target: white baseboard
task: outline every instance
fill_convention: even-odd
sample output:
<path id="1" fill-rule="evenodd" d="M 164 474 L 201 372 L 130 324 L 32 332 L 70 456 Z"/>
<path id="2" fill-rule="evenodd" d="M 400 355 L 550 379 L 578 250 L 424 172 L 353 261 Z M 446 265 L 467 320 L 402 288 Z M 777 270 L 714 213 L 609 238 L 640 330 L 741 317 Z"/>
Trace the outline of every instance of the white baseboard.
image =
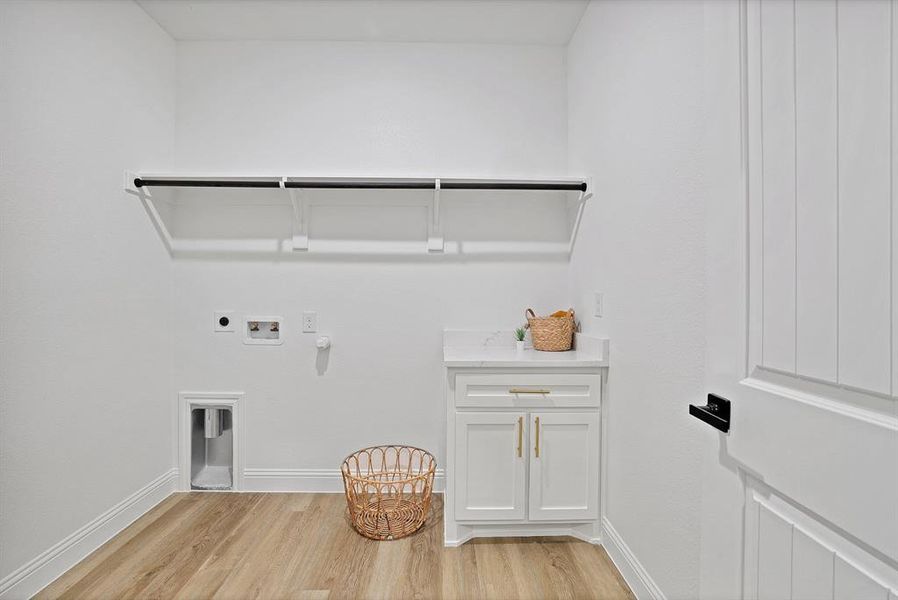
<path id="1" fill-rule="evenodd" d="M 242 491 L 253 492 L 295 492 L 318 493 L 343 493 L 344 489 L 340 469 L 266 469 L 246 468 L 244 472 L 244 485 Z M 437 469 L 434 482 L 434 492 L 442 492 L 444 488 L 444 473 L 442 469 Z"/>
<path id="2" fill-rule="evenodd" d="M 178 483 L 177 469 L 170 469 L 124 500 L 7 576 L 0 580 L 0 600 L 30 598 L 159 503 L 175 491 Z"/>
<path id="3" fill-rule="evenodd" d="M 607 519 L 603 516 L 602 520 L 603 532 L 603 544 L 609 556 L 638 600 L 666 600 L 665 596 L 632 551 Z"/>

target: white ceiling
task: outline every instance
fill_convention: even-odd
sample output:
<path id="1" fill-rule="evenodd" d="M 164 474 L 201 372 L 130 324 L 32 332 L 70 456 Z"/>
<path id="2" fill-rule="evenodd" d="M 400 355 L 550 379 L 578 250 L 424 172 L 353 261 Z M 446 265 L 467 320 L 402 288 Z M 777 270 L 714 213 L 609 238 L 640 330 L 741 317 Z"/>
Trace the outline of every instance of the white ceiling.
<path id="1" fill-rule="evenodd" d="M 351 41 L 451 42 L 564 45 L 568 43 L 586 7 L 588 0 L 137 0 L 138 4 L 176 40 L 318 40 Z"/>

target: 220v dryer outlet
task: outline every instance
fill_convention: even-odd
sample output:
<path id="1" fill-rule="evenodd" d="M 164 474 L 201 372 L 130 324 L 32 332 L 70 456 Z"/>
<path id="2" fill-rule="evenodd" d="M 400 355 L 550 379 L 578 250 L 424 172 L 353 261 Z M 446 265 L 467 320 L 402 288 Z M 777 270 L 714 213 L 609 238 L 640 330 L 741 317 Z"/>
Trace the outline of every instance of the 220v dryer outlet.
<path id="1" fill-rule="evenodd" d="M 213 332 L 232 332 L 236 331 L 235 319 L 233 311 L 215 311 L 213 319 Z"/>

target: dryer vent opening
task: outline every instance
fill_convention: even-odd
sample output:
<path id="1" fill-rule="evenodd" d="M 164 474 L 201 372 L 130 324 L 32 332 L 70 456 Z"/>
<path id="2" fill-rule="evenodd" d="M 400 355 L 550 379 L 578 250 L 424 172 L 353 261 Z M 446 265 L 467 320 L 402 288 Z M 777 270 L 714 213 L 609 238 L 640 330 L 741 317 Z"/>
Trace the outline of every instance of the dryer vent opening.
<path id="1" fill-rule="evenodd" d="M 191 459 L 190 486 L 192 490 L 233 490 L 233 416 L 230 408 L 211 407 L 199 408 L 194 407 L 191 411 Z"/>

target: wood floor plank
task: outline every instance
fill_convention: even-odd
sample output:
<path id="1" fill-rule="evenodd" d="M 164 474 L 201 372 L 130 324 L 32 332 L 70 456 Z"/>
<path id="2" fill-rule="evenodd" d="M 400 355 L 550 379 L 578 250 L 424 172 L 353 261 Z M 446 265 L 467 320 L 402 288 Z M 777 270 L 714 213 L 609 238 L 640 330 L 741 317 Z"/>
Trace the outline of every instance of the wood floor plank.
<path id="1" fill-rule="evenodd" d="M 63 576 L 80 572 L 77 576 L 78 581 L 59 596 L 77 598 L 108 598 L 114 589 L 121 596 L 132 580 L 139 578 L 147 561 L 151 560 L 154 554 L 161 550 L 168 544 L 174 543 L 195 517 L 208 510 L 213 502 L 193 495 L 177 494 L 177 503 L 128 541 L 119 550 L 110 553 L 99 565 L 86 571 L 82 570 L 83 561 Z M 105 545 L 113 544 L 117 542 L 118 536 Z M 98 551 L 104 552 L 105 546 Z M 58 596 L 46 596 L 52 598 Z"/>
<path id="2" fill-rule="evenodd" d="M 480 578 L 477 574 L 478 568 L 473 544 L 465 544 L 460 547 L 454 548 L 443 548 L 441 557 L 442 573 L 441 581 L 442 585 L 441 594 L 442 598 L 449 600 L 473 598 L 482 598 L 486 595 L 480 584 Z"/>
<path id="3" fill-rule="evenodd" d="M 348 599 L 362 599 L 371 574 L 380 543 L 360 536 L 352 529 L 345 507 L 325 500 L 331 506 L 335 509 L 330 515 L 334 523 L 341 526 L 334 527 L 324 563 L 335 567 L 323 573 L 308 583 L 309 587 L 329 589 L 333 598 Z"/>
<path id="4" fill-rule="evenodd" d="M 548 570 L 539 562 L 545 559 L 544 554 L 538 550 L 545 544 L 538 538 L 527 538 L 521 539 L 505 538 L 496 542 L 502 543 L 502 549 L 508 557 L 510 570 L 508 577 L 513 578 L 516 584 L 518 598 L 522 600 L 540 600 L 558 597 L 553 585 L 547 578 Z"/>
<path id="5" fill-rule="evenodd" d="M 161 558 L 154 569 L 155 574 L 142 589 L 139 596 L 147 598 L 173 598 L 226 537 L 228 533 L 238 526 L 252 506 L 258 499 L 258 494 L 240 494 L 222 504 L 219 510 L 214 512 L 193 530 L 189 537 L 183 540 L 178 550 L 169 557 Z"/>
<path id="6" fill-rule="evenodd" d="M 514 566 L 511 562 L 510 549 L 507 547 L 512 540 L 504 538 L 497 538 L 493 539 L 477 539 L 467 543 L 473 544 L 477 566 L 477 574 L 480 579 L 481 590 L 485 599 L 503 600 L 510 598 L 520 598 L 522 594 L 511 572 Z"/>
<path id="7" fill-rule="evenodd" d="M 578 567 L 584 575 L 584 579 L 593 583 L 594 597 L 605 600 L 615 600 L 619 599 L 636 600 L 634 596 L 621 575 L 614 565 L 604 548 L 588 544 L 578 544 L 571 547 L 571 552 Z"/>
<path id="8" fill-rule="evenodd" d="M 249 561 L 242 565 L 238 576 L 228 581 L 227 590 L 229 598 L 255 598 L 294 597 L 307 591 L 304 587 L 289 595 L 282 595 L 280 591 L 292 557 L 301 545 L 302 536 L 306 523 L 305 512 L 289 510 L 289 499 L 286 499 L 286 508 L 273 522 L 270 534 L 261 540 L 260 547 L 263 551 L 257 554 L 252 562 Z"/>
<path id="9" fill-rule="evenodd" d="M 152 523 L 156 527 L 160 526 L 159 517 L 184 499 L 184 494 L 172 494 L 149 511 L 83 560 L 74 568 L 61 576 L 35 596 L 36 599 L 60 597 L 75 585 L 82 581 L 87 574 L 96 572 L 97 567 L 124 548 L 131 540 Z"/>
<path id="10" fill-rule="evenodd" d="M 39 599 L 175 598 L 344 600 L 385 598 L 396 599 L 579 599 L 630 600 L 634 598 L 602 548 L 569 538 L 477 539 L 456 548 L 443 548 L 440 497 L 436 497 L 429 519 L 417 534 L 399 540 L 376 542 L 358 535 L 347 520 L 344 496 L 335 494 L 278 494 L 193 493 L 173 495 L 38 594 Z"/>
<path id="11" fill-rule="evenodd" d="M 214 549 L 204 562 L 177 593 L 178 598 L 188 598 L 210 597 L 219 595 L 219 591 L 230 575 L 246 562 L 248 556 L 254 556 L 258 543 L 259 523 L 268 523 L 275 519 L 282 506 L 277 500 L 277 495 L 258 494 L 258 500 L 254 503 L 241 521 Z"/>
<path id="12" fill-rule="evenodd" d="M 330 564 L 326 558 L 332 547 L 335 529 L 341 525 L 334 517 L 342 507 L 341 503 L 345 501 L 343 496 L 320 494 L 315 494 L 308 506 L 298 518 L 292 531 L 295 535 L 295 541 L 287 550 L 287 560 L 276 576 L 266 583 L 267 597 L 284 598 L 292 598 L 313 590 L 323 589 L 318 582 L 329 577 L 331 573 L 341 569 L 341 565 Z"/>
<path id="13" fill-rule="evenodd" d="M 408 559 L 403 569 L 406 588 L 410 593 L 405 597 L 426 598 L 439 598 L 441 593 L 441 571 L 443 567 L 441 557 L 443 548 L 442 519 L 432 518 L 426 522 L 421 531 L 415 535 L 397 541 L 403 542 L 408 549 Z"/>

